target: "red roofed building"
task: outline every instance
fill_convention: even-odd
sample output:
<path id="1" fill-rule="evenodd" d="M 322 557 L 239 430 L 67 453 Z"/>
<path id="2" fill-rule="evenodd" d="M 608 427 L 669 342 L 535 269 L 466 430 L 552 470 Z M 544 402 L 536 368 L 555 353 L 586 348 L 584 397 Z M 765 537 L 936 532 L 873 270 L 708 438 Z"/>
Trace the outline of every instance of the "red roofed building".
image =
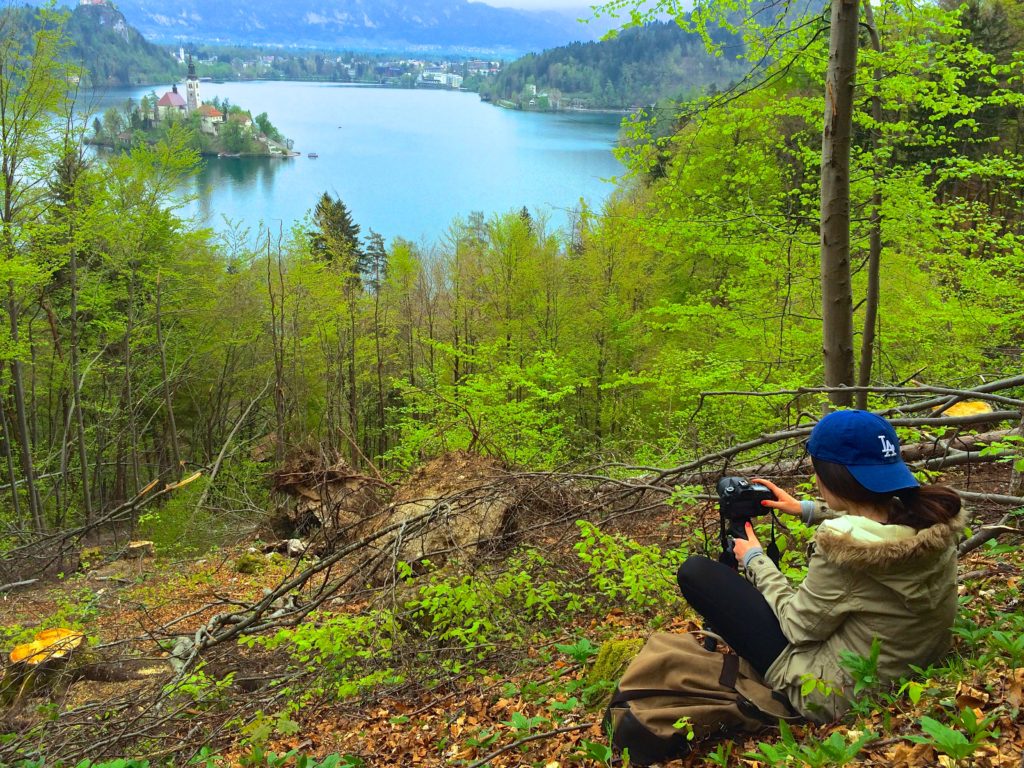
<path id="1" fill-rule="evenodd" d="M 176 85 L 171 90 L 165 93 L 157 102 L 157 111 L 158 119 L 166 119 L 170 116 L 179 114 L 183 114 L 187 112 L 187 106 L 184 98 L 179 94 Z"/>
<path id="2" fill-rule="evenodd" d="M 201 104 L 196 111 L 201 119 L 201 130 L 206 133 L 213 135 L 217 133 L 216 125 L 224 122 L 224 114 L 210 104 Z"/>
<path id="3" fill-rule="evenodd" d="M 210 104 L 202 104 L 197 111 L 200 116 L 217 120 L 223 120 L 224 114 Z"/>

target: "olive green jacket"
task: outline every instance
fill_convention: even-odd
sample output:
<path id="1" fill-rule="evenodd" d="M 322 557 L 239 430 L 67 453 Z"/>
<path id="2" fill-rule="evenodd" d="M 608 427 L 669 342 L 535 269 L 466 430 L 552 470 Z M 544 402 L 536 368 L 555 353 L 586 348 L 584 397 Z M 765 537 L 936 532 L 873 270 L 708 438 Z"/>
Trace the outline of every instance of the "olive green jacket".
<path id="1" fill-rule="evenodd" d="M 768 557 L 757 557 L 748 564 L 747 576 L 766 598 L 779 620 L 789 644 L 767 671 L 765 681 L 769 686 L 784 693 L 801 714 L 819 723 L 840 717 L 848 710 L 853 681 L 840 664 L 840 652 L 847 650 L 864 657 L 869 657 L 873 638 L 879 638 L 881 645 L 877 670 L 884 683 L 910 673 L 910 665 L 926 666 L 940 659 L 950 648 L 951 628 L 957 611 L 957 539 L 966 522 L 963 516 L 919 531 L 905 526 L 883 525 L 854 515 L 826 519 L 817 529 L 805 580 L 796 589 Z M 830 510 L 817 515 L 818 520 L 830 516 Z"/>

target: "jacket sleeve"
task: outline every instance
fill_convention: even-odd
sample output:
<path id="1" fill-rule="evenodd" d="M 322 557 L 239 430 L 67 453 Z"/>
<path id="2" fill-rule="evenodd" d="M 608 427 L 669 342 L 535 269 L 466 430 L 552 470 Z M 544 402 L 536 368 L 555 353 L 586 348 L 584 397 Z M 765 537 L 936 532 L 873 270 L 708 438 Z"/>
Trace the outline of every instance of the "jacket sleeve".
<path id="1" fill-rule="evenodd" d="M 768 557 L 758 557 L 750 562 L 747 572 L 754 585 L 764 596 L 779 620 L 783 634 L 793 644 L 825 640 L 834 633 L 853 609 L 851 596 L 855 581 L 816 552 L 809 563 L 807 575 L 799 587 L 794 588 Z"/>
<path id="2" fill-rule="evenodd" d="M 815 525 L 825 520 L 837 518 L 843 514 L 830 509 L 823 501 L 806 501 L 801 503 L 801 521 L 808 525 Z"/>

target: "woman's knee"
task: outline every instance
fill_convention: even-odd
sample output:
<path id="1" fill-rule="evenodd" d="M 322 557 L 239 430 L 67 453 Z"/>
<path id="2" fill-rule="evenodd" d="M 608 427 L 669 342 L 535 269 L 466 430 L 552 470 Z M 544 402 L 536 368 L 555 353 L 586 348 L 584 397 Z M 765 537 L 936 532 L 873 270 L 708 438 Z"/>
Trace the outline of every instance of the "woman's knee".
<path id="1" fill-rule="evenodd" d="M 677 582 L 684 597 L 688 597 L 706 581 L 710 567 L 715 562 L 706 557 L 698 555 L 694 555 L 687 558 L 677 571 Z"/>

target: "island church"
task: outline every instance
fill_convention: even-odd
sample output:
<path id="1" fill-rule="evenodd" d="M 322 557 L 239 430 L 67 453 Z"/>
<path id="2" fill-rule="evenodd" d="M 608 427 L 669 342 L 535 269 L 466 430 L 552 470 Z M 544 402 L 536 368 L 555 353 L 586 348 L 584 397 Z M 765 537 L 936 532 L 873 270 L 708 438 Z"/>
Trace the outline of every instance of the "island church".
<path id="1" fill-rule="evenodd" d="M 203 104 L 200 97 L 200 82 L 196 73 L 195 64 L 190 54 L 188 60 L 188 74 L 186 80 L 184 97 L 179 93 L 177 84 L 173 85 L 171 90 L 164 93 L 156 103 L 156 120 L 163 120 L 173 119 L 177 116 L 197 113 L 201 119 L 200 125 L 203 132 L 213 135 L 217 135 L 217 125 L 224 122 L 225 118 L 224 114 L 210 104 Z"/>

